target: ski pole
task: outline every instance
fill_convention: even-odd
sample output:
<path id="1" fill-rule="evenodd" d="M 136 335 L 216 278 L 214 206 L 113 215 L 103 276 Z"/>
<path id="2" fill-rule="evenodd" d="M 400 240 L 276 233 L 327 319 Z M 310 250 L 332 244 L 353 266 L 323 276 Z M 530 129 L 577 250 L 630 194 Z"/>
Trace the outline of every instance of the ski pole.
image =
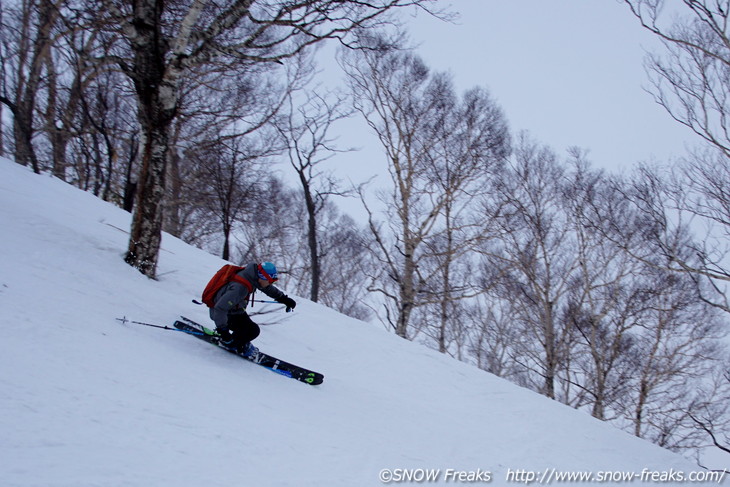
<path id="1" fill-rule="evenodd" d="M 249 300 L 251 301 L 259 303 L 280 304 L 283 304 L 273 300 L 262 300 L 254 299 L 255 300 Z M 198 305 L 202 305 L 205 303 L 200 302 L 193 298 L 192 302 Z"/>
<path id="2" fill-rule="evenodd" d="M 181 332 L 194 335 L 205 335 L 205 333 L 179 329 L 171 327 L 164 325 L 160 325 L 131 320 L 126 318 L 126 316 L 121 318 L 116 318 L 116 320 L 124 324 L 129 323 L 147 326 L 162 329 L 173 331 Z"/>

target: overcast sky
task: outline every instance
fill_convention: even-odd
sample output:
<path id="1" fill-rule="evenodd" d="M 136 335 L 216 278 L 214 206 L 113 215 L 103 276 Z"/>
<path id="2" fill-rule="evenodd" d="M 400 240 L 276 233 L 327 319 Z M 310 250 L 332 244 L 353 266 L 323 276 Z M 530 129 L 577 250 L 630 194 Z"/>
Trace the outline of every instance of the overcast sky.
<path id="1" fill-rule="evenodd" d="M 617 0 L 452 0 L 452 9 L 460 13 L 460 18 L 452 24 L 440 21 L 423 14 L 405 19 L 412 39 L 419 46 L 417 52 L 432 70 L 450 72 L 460 92 L 477 85 L 487 88 L 504 110 L 513 132 L 528 130 L 536 139 L 563 154 L 570 145 L 587 149 L 593 165 L 615 171 L 627 170 L 638 161 L 664 161 L 682 155 L 686 144 L 697 142 L 689 130 L 672 120 L 644 89 L 648 87 L 648 78 L 643 66 L 646 52 L 661 49 L 658 40 L 639 25 L 626 6 Z M 339 155 L 336 163 L 348 165 L 348 174 L 358 178 L 376 172 L 383 154 L 375 139 L 361 130 L 347 133 L 341 140 L 341 145 L 358 145 L 367 148 L 358 154 Z"/>

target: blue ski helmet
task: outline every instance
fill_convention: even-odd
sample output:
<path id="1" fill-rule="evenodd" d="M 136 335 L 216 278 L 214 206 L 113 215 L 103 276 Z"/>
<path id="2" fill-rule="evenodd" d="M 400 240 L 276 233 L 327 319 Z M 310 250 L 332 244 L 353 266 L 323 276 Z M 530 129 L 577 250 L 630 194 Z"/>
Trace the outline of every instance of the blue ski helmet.
<path id="1" fill-rule="evenodd" d="M 278 280 L 278 275 L 277 270 L 274 264 L 270 262 L 264 262 L 258 265 L 258 277 L 263 280 L 266 280 L 270 284 Z"/>

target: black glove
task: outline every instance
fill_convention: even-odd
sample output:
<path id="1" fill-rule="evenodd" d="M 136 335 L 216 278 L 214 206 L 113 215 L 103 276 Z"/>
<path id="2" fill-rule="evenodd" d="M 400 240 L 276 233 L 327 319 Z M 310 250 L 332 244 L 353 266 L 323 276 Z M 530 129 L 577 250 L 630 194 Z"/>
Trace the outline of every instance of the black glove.
<path id="1" fill-rule="evenodd" d="M 286 295 L 285 295 L 280 298 L 277 301 L 282 304 L 286 305 L 286 312 L 291 312 L 296 306 L 296 301 Z"/>

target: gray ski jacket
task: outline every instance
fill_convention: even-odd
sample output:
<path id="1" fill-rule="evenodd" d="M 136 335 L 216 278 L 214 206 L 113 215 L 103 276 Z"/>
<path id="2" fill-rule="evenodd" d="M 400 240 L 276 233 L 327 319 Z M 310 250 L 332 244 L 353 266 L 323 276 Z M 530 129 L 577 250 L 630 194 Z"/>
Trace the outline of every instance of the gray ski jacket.
<path id="1" fill-rule="evenodd" d="M 235 281 L 231 281 L 220 289 L 215 296 L 215 303 L 214 307 L 210 308 L 210 317 L 215 322 L 217 329 L 225 328 L 228 322 L 228 316 L 236 314 L 246 314 L 245 310 L 248 304 L 250 294 L 248 288 L 244 285 Z M 250 282 L 254 291 L 260 290 L 265 294 L 273 299 L 277 301 L 286 294 L 272 284 L 264 288 L 259 285 L 258 279 L 257 263 L 251 263 L 241 270 L 237 274 Z"/>

